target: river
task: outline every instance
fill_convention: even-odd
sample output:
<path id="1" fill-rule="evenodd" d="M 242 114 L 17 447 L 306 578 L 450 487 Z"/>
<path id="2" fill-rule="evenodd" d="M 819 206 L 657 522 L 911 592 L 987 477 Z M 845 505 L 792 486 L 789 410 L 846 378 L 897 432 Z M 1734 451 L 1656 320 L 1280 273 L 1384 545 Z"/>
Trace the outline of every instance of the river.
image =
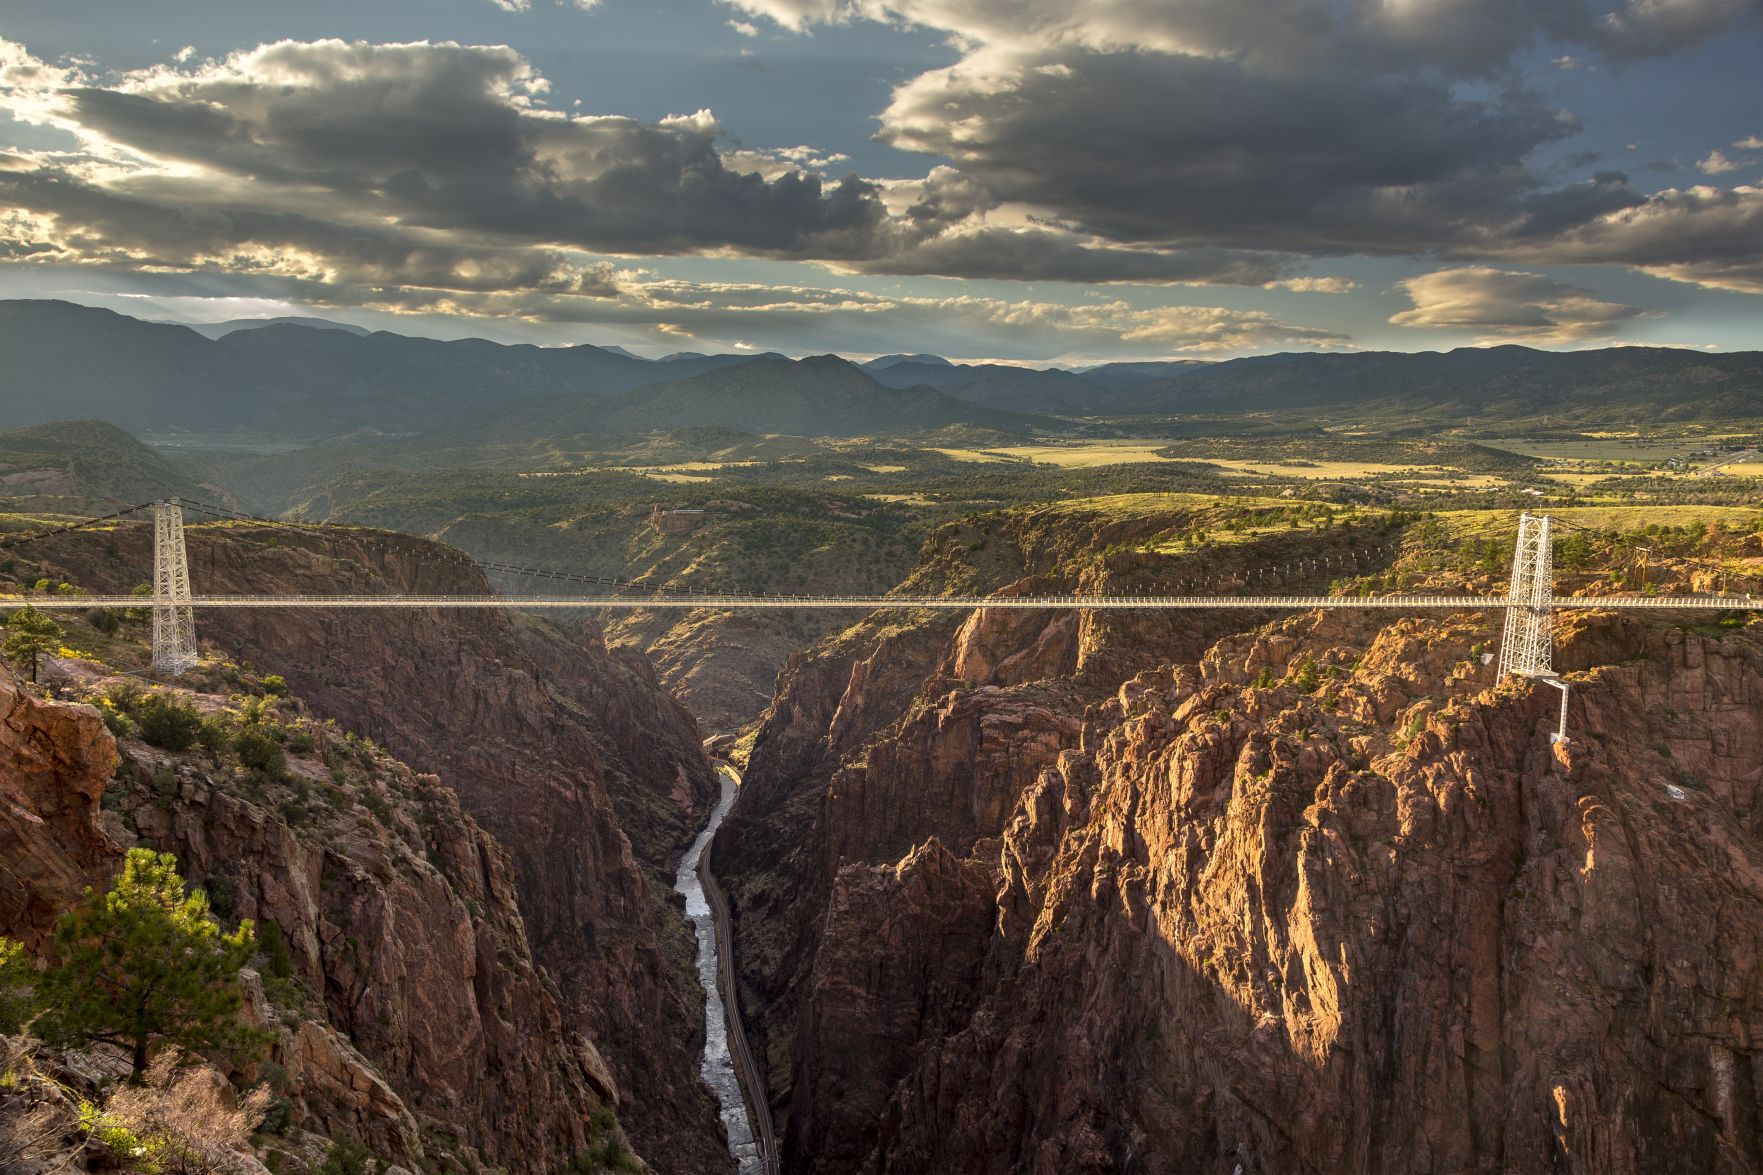
<path id="1" fill-rule="evenodd" d="M 728 1023 L 718 984 L 718 939 L 714 917 L 697 867 L 734 800 L 738 778 L 732 768 L 725 764 L 718 767 L 722 790 L 708 823 L 678 864 L 675 887 L 685 898 L 687 914 L 697 938 L 696 968 L 706 1000 L 706 1046 L 700 1072 L 718 1100 L 731 1151 L 737 1162 L 740 1175 L 764 1175 L 765 1166 L 757 1145 L 739 1080 L 730 1053 Z"/>

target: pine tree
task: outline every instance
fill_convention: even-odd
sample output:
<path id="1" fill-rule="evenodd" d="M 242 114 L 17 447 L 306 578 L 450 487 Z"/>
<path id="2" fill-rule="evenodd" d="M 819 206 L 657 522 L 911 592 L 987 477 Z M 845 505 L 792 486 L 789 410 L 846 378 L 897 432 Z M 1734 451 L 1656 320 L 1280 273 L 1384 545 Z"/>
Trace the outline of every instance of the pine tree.
<path id="1" fill-rule="evenodd" d="M 61 626 L 42 612 L 28 605 L 12 614 L 6 625 L 7 636 L 0 650 L 0 654 L 16 665 L 21 666 L 28 662 L 31 682 L 37 681 L 38 657 L 45 652 L 52 652 L 59 647 L 64 634 Z"/>
<path id="2" fill-rule="evenodd" d="M 255 953 L 254 928 L 248 919 L 229 935 L 212 916 L 203 890 L 186 891 L 173 856 L 139 848 L 129 851 L 122 873 L 107 894 L 88 889 L 81 903 L 59 920 L 54 937 L 58 962 L 43 974 L 38 989 L 53 1034 L 67 1039 L 104 1041 L 132 1050 L 132 1080 L 138 1081 L 151 1064 L 151 1048 L 160 1041 L 170 1041 L 188 1050 L 236 1049 L 256 1043 L 260 1035 L 239 1022 L 241 995 L 237 974 Z"/>

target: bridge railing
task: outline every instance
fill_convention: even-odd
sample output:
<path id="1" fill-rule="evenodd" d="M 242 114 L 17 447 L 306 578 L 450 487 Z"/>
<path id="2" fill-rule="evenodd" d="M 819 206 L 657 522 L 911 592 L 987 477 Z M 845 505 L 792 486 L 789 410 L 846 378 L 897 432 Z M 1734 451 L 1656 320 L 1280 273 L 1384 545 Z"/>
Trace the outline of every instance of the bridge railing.
<path id="1" fill-rule="evenodd" d="M 1505 595 L 1444 595 L 1394 593 L 1369 596 L 1288 595 L 1246 596 L 1102 596 L 1067 594 L 1030 596 L 746 595 L 516 595 L 478 594 L 300 595 L 190 595 L 186 603 L 196 609 L 362 608 L 707 609 L 907 609 L 1248 610 L 1499 610 L 1512 606 Z M 1709 595 L 1687 596 L 1608 595 L 1604 596 L 1549 597 L 1542 606 L 1555 610 L 1763 610 L 1763 597 Z M 129 595 L 0 595 L 0 608 L 30 606 L 45 610 L 151 607 L 154 598 Z"/>

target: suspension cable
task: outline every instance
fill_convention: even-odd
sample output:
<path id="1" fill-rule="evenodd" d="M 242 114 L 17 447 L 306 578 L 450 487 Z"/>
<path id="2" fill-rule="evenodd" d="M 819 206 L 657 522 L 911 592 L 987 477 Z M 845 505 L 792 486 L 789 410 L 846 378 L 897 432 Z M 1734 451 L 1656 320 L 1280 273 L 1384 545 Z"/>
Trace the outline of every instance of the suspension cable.
<path id="1" fill-rule="evenodd" d="M 151 507 L 156 503 L 148 502 L 133 505 L 112 513 L 38 532 L 20 535 L 0 536 L 0 549 L 11 549 L 56 536 L 86 529 L 119 519 Z"/>

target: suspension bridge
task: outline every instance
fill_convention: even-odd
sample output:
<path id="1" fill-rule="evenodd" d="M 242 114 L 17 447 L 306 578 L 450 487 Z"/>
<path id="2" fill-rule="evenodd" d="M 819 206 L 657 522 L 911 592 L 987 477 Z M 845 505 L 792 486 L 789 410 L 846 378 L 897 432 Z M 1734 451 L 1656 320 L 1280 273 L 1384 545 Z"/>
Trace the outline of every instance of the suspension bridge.
<path id="1" fill-rule="evenodd" d="M 969 611 L 978 609 L 1177 610 L 1292 610 L 1501 611 L 1505 614 L 1498 672 L 1539 680 L 1562 691 L 1560 739 L 1564 739 L 1568 685 L 1552 670 L 1553 614 L 1563 610 L 1763 611 L 1763 599 L 1745 594 L 1558 596 L 1554 594 L 1552 517 L 1522 513 L 1507 592 L 1503 595 L 1392 593 L 1377 595 L 1296 595 L 1045 594 L 1004 596 L 904 595 L 786 595 L 766 593 L 673 591 L 599 577 L 464 559 L 482 569 L 638 589 L 633 595 L 602 591 L 580 594 L 195 594 L 191 586 L 184 529 L 184 506 L 190 505 L 213 515 L 272 525 L 276 522 L 177 499 L 138 505 L 0 545 L 11 546 L 97 526 L 151 509 L 154 529 L 152 591 L 147 595 L 0 595 L 0 607 L 29 606 L 45 610 L 151 608 L 154 670 L 174 677 L 193 667 L 198 659 L 194 614 L 199 609 L 758 609 L 915 609 Z"/>

